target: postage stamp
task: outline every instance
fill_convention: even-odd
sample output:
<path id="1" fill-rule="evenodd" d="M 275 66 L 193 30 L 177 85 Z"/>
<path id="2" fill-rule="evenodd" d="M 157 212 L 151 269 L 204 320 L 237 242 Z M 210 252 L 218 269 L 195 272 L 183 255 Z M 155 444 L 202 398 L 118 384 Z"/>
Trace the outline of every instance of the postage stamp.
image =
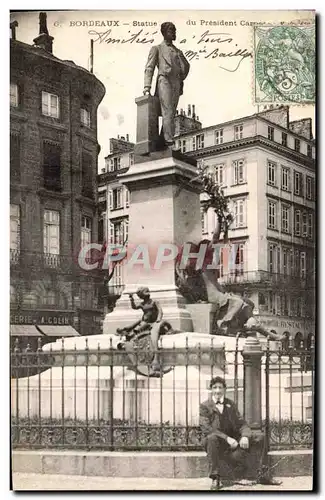
<path id="1" fill-rule="evenodd" d="M 315 102 L 315 26 L 282 26 L 260 27 L 255 26 L 254 31 L 254 71 L 255 103 L 294 103 L 299 104 Z"/>

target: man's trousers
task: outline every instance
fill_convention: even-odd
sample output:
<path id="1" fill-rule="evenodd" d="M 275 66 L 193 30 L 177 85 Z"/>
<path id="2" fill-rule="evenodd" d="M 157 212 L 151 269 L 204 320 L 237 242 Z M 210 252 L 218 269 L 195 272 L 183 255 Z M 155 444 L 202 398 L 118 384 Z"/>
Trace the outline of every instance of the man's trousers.
<path id="1" fill-rule="evenodd" d="M 175 119 L 176 111 L 180 95 L 181 80 L 179 78 L 171 76 L 167 77 L 161 75 L 158 77 L 157 88 L 161 109 L 163 133 L 166 144 L 172 144 L 174 140 L 175 126 Z"/>
<path id="2" fill-rule="evenodd" d="M 220 475 L 220 462 L 221 460 L 225 461 L 234 467 L 239 475 L 244 475 L 247 465 L 248 450 L 244 450 L 238 446 L 235 450 L 232 450 L 228 444 L 224 439 L 220 438 L 214 434 L 210 434 L 205 441 L 205 451 L 206 449 L 209 465 L 209 478 L 214 479 Z"/>

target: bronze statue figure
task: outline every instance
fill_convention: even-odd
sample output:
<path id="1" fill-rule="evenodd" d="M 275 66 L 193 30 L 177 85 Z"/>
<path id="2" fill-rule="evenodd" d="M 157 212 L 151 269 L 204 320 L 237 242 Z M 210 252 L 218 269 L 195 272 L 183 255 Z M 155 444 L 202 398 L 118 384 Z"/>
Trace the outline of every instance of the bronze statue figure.
<path id="1" fill-rule="evenodd" d="M 172 41 L 176 40 L 176 28 L 174 24 L 170 22 L 164 22 L 161 26 L 161 30 L 164 40 L 160 45 L 153 46 L 150 50 L 145 70 L 144 85 L 144 95 L 150 94 L 151 85 L 154 71 L 157 65 L 158 73 L 155 94 L 159 98 L 162 120 L 162 128 L 161 135 L 165 145 L 172 148 L 174 141 L 174 137 L 175 127 L 174 120 L 179 99 L 183 92 L 183 83 L 189 72 L 190 66 L 182 51 L 175 47 Z"/>
<path id="2" fill-rule="evenodd" d="M 140 304 L 136 305 L 132 294 L 129 294 L 132 309 L 142 310 L 143 314 L 141 319 L 134 323 L 126 327 L 117 329 L 116 334 L 125 338 L 125 341 L 121 341 L 118 347 L 127 351 L 133 359 L 132 353 L 134 345 L 139 345 L 143 348 L 143 343 L 149 335 L 150 341 L 150 351 L 152 354 L 152 358 L 150 362 L 139 363 L 139 354 L 136 356 L 135 367 L 140 374 L 148 376 L 160 376 L 161 371 L 164 373 L 170 371 L 171 367 L 161 367 L 158 354 L 158 343 L 161 335 L 176 333 L 173 329 L 169 322 L 162 320 L 163 316 L 163 312 L 159 303 L 150 298 L 150 290 L 146 287 L 140 287 L 136 293 L 142 301 Z M 142 349 L 146 355 L 146 349 Z"/>
<path id="3" fill-rule="evenodd" d="M 279 341 L 284 340 L 285 336 L 276 334 L 266 329 L 253 314 L 254 304 L 249 298 L 239 296 L 227 291 L 218 281 L 216 274 L 216 269 L 209 269 L 208 266 L 212 264 L 214 251 L 213 245 L 219 243 L 222 226 L 219 222 L 214 232 L 212 240 L 202 240 L 199 244 L 191 243 L 191 252 L 199 252 L 200 246 L 204 244 L 207 248 L 205 261 L 201 269 L 196 270 L 196 260 L 189 259 L 185 269 L 181 269 L 180 264 L 181 256 L 176 262 L 176 278 L 177 284 L 182 294 L 192 302 L 206 302 L 217 305 L 215 321 L 217 328 L 217 334 L 234 335 L 241 331 L 246 333 L 257 332 L 273 340 Z"/>

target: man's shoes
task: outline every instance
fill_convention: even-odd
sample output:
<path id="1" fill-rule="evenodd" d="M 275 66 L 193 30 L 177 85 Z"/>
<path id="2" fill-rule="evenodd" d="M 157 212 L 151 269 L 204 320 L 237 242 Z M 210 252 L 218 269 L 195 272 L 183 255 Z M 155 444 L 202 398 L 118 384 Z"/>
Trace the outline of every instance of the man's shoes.
<path id="1" fill-rule="evenodd" d="M 212 491 L 217 491 L 221 489 L 222 489 L 223 486 L 220 480 L 220 477 L 218 477 L 213 479 L 212 478 L 212 483 L 210 489 Z"/>

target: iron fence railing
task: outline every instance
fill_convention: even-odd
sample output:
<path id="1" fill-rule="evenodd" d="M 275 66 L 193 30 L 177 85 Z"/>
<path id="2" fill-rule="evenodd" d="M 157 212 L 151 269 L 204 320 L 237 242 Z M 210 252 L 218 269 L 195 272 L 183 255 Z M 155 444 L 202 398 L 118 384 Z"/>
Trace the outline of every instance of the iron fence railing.
<path id="1" fill-rule="evenodd" d="M 154 354 L 146 337 L 130 351 L 113 348 L 112 344 L 107 348 L 89 346 L 86 340 L 84 350 L 69 341 L 49 345 L 43 351 L 40 344 L 36 352 L 30 349 L 20 350 L 17 343 L 11 354 L 12 443 L 14 448 L 46 448 L 124 450 L 191 450 L 202 449 L 202 438 L 199 423 L 199 404 L 209 396 L 208 386 L 212 376 L 221 375 L 227 380 L 227 397 L 235 401 L 241 413 L 245 415 L 243 339 L 231 339 L 231 349 L 213 344 L 207 347 L 165 347 L 157 351 L 161 371 L 150 378 L 142 375 L 149 372 Z M 261 387 L 262 397 L 261 420 L 266 431 L 269 449 L 312 447 L 314 376 L 313 349 L 295 349 L 291 343 L 287 350 L 271 349 L 271 344 L 263 344 L 263 353 L 261 365 Z"/>

